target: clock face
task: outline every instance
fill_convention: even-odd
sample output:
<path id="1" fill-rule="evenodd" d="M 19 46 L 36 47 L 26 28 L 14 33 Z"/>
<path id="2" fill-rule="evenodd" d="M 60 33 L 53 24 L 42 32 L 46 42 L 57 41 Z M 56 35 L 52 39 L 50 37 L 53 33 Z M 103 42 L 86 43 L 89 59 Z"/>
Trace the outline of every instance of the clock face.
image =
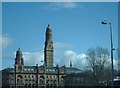
<path id="1" fill-rule="evenodd" d="M 20 72 L 22 70 L 22 66 L 19 66 L 18 69 Z"/>

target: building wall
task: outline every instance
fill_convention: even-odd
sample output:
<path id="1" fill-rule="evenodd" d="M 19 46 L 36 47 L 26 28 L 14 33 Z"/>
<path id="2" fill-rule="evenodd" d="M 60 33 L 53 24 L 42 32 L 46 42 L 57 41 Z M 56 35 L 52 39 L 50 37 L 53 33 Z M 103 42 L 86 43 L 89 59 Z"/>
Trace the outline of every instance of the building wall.
<path id="1" fill-rule="evenodd" d="M 16 72 L 16 86 L 36 86 L 37 84 L 37 77 L 38 75 L 38 86 L 44 86 L 45 82 L 44 77 L 45 73 L 44 75 L 43 70 L 39 70 L 37 75 L 36 73 L 36 71 L 29 71 L 31 70 L 28 71 Z M 64 86 L 64 82 L 63 78 L 66 74 L 62 72 L 64 72 L 63 69 L 64 71 L 63 67 L 62 70 L 61 68 L 59 74 L 56 68 L 56 71 L 51 71 L 51 73 L 49 69 L 46 70 L 46 86 L 59 86 L 57 85 L 62 86 Z M 1 85 L 6 86 L 14 86 L 15 84 L 15 73 L 13 68 L 13 71 L 3 71 L 3 77 L 2 81 L 3 79 L 3 84 Z"/>

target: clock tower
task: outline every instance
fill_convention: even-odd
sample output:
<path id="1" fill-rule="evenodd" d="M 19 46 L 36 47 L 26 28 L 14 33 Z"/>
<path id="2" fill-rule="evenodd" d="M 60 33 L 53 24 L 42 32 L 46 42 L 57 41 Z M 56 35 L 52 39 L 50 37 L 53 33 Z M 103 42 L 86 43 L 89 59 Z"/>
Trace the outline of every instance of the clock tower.
<path id="1" fill-rule="evenodd" d="M 52 35 L 52 31 L 49 24 L 48 23 L 48 27 L 46 29 L 46 37 L 45 41 L 44 54 L 44 60 L 46 67 L 53 67 L 53 61 L 54 59 L 53 58 L 54 54 L 53 56 L 54 52 L 53 46 Z"/>

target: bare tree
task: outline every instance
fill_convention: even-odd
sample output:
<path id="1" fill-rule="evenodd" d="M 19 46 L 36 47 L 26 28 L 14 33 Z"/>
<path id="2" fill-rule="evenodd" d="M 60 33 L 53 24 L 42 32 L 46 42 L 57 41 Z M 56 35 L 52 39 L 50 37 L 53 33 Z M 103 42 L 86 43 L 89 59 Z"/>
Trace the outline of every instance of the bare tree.
<path id="1" fill-rule="evenodd" d="M 110 70 L 108 71 L 107 65 L 109 64 L 110 60 L 109 56 L 110 58 L 109 51 L 108 50 L 102 47 L 98 47 L 96 48 L 92 48 L 88 49 L 87 55 L 86 60 L 87 58 L 89 68 L 91 68 L 93 75 L 94 85 L 97 85 L 101 83 L 99 82 L 104 82 L 102 81 L 108 78 L 109 78 L 111 77 L 107 77 L 111 75 L 107 75 L 109 74 L 110 74 Z M 109 73 L 107 74 L 106 71 Z"/>

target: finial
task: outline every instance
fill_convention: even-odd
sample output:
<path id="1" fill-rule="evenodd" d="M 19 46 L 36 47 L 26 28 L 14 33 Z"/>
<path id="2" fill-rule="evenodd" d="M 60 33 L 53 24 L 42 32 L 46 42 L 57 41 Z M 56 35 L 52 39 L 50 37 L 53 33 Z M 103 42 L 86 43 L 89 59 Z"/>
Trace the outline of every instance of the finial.
<path id="1" fill-rule="evenodd" d="M 17 49 L 20 50 L 20 48 Z"/>
<path id="2" fill-rule="evenodd" d="M 72 62 L 70 60 L 70 67 L 72 67 Z"/>
<path id="3" fill-rule="evenodd" d="M 18 48 L 17 53 L 21 53 L 22 55 L 22 52 L 20 48 Z"/>
<path id="4" fill-rule="evenodd" d="M 48 24 L 48 29 L 50 26 L 50 24 Z"/>
<path id="5" fill-rule="evenodd" d="M 48 24 L 47 29 L 50 29 L 51 30 L 50 24 Z"/>

